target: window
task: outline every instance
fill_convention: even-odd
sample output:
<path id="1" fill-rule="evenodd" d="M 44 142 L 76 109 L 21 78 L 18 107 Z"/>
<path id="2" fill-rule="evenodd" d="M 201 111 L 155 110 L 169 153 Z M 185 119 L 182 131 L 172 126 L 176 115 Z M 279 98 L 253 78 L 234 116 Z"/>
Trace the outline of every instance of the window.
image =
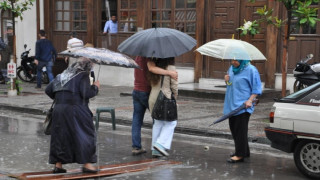
<path id="1" fill-rule="evenodd" d="M 108 16 L 111 15 L 109 16 L 116 15 L 117 15 L 117 0 L 111 0 L 105 1 L 107 0 L 101 0 L 101 10 L 102 8 L 101 17 L 101 28 L 100 26 L 101 31 L 103 31 L 105 24 L 109 19 L 111 19 L 112 18 Z M 109 2 L 109 4 L 106 3 Z"/>
<path id="2" fill-rule="evenodd" d="M 152 27 L 163 27 L 174 28 L 183 32 L 193 34 L 195 33 L 196 21 L 196 0 L 152 0 L 152 7 L 151 11 Z"/>
<path id="3" fill-rule="evenodd" d="M 135 32 L 137 29 L 137 0 L 122 0 L 118 1 L 120 2 L 119 6 L 120 6 L 119 25 L 118 27 L 120 32 Z"/>
<path id="4" fill-rule="evenodd" d="M 87 5 L 86 0 L 55 0 L 55 30 L 58 31 L 86 31 L 87 29 Z"/>
<path id="5" fill-rule="evenodd" d="M 2 37 L 5 43 L 7 43 L 11 50 L 13 50 L 13 27 L 12 18 L 12 14 L 10 10 L 5 10 L 7 11 L 2 11 L 1 16 L 1 27 Z"/>

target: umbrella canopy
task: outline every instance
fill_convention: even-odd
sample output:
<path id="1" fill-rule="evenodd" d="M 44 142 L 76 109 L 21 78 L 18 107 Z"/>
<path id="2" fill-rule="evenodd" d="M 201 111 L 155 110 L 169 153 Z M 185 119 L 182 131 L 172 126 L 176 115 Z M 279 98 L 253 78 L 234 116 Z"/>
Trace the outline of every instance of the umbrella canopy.
<path id="1" fill-rule="evenodd" d="M 247 108 L 246 107 L 245 103 L 244 105 L 243 103 L 242 105 L 229 113 L 222 116 L 216 120 L 210 125 L 208 126 L 211 126 L 218 123 L 223 121 L 231 117 L 243 109 Z M 252 105 L 257 105 L 259 102 L 258 98 L 257 100 L 256 98 L 252 103 L 254 104 Z"/>
<path id="2" fill-rule="evenodd" d="M 242 110 L 243 109 L 245 109 L 245 104 L 242 104 L 241 106 L 227 114 L 224 115 L 219 118 L 210 125 L 208 126 L 213 126 L 211 125 L 216 124 L 225 120 L 231 117 L 235 114 Z"/>
<path id="3" fill-rule="evenodd" d="M 232 59 L 239 60 L 266 60 L 266 58 L 256 47 L 251 44 L 241 40 L 231 39 L 219 39 L 206 43 L 195 50 L 199 52 L 203 55 L 205 55 L 217 58 L 224 60 L 234 60 Z"/>
<path id="4" fill-rule="evenodd" d="M 196 40 L 190 36 L 180 31 L 174 29 L 166 28 L 150 28 L 152 29 L 147 29 L 136 33 L 127 39 L 118 46 L 118 49 L 120 52 L 135 56 L 151 57 L 160 58 L 176 57 L 181 55 L 191 50 L 196 44 Z"/>
<path id="5" fill-rule="evenodd" d="M 140 68 L 136 62 L 131 58 L 123 54 L 112 51 L 107 49 L 101 48 L 83 47 L 79 47 L 81 48 L 74 48 L 60 52 L 59 55 L 73 57 L 85 57 L 93 61 L 94 63 L 106 65 L 117 66 L 125 67 L 130 68 Z"/>

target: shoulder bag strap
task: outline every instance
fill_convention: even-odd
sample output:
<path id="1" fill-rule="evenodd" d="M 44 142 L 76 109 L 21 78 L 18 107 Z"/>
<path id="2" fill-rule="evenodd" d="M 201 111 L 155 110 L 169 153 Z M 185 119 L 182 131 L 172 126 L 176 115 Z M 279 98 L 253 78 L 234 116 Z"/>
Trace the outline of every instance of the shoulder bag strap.
<path id="1" fill-rule="evenodd" d="M 161 75 L 161 84 L 160 89 L 162 89 L 164 77 L 165 76 Z"/>

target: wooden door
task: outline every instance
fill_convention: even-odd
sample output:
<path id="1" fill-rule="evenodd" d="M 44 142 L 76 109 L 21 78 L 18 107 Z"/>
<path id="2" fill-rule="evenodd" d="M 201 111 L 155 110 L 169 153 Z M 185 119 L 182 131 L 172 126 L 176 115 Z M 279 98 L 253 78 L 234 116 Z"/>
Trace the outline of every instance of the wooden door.
<path id="1" fill-rule="evenodd" d="M 268 2 L 265 0 L 257 0 L 256 3 L 250 3 L 246 1 L 236 0 L 217 0 L 213 1 L 207 1 L 209 7 L 207 10 L 209 15 L 208 15 L 206 20 L 207 28 L 206 26 L 207 36 L 206 41 L 209 42 L 216 39 L 225 38 L 229 39 L 232 38 L 233 34 L 236 39 L 240 38 L 238 31 L 236 29 L 241 25 L 243 25 L 244 19 L 251 21 L 258 18 L 253 14 L 257 9 L 262 7 Z M 210 78 L 223 78 L 227 71 L 230 66 L 230 61 L 224 61 L 214 58 L 208 57 L 204 57 L 204 70 L 203 77 Z M 265 54 L 266 50 L 265 33 L 264 26 L 260 33 L 253 38 L 249 36 L 245 37 L 241 37 L 241 39 L 253 44 L 261 51 Z M 258 69 L 263 80 L 264 68 L 264 62 L 258 62 L 252 62 Z"/>

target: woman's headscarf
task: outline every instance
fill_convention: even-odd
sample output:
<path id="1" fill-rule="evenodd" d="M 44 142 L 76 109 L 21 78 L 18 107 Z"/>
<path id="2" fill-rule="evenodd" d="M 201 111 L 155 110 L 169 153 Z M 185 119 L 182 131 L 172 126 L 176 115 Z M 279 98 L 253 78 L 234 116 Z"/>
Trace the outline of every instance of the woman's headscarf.
<path id="1" fill-rule="evenodd" d="M 65 70 L 57 77 L 57 81 L 59 82 L 61 86 L 63 86 L 78 74 L 82 72 L 86 72 L 89 74 L 91 70 L 93 65 L 92 60 L 91 62 L 88 58 L 80 57 L 77 62 L 74 63 Z"/>
<path id="2" fill-rule="evenodd" d="M 232 65 L 232 70 L 234 74 L 237 74 L 243 70 L 246 66 L 250 64 L 250 60 L 235 60 L 237 61 L 241 64 L 237 67 L 236 67 Z"/>

